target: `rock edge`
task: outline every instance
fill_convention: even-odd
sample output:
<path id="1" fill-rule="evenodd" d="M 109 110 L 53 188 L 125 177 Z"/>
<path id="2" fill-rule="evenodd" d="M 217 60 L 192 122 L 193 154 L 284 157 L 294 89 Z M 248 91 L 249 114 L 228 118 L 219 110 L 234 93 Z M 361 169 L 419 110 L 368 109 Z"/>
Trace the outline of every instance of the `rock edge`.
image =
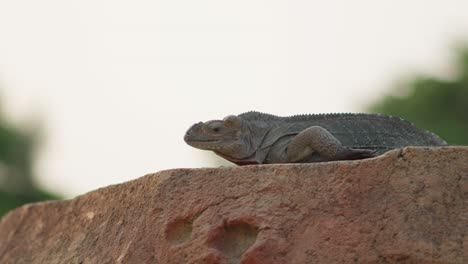
<path id="1" fill-rule="evenodd" d="M 99 189 L 70 200 L 30 204 L 14 210 L 0 220 L 0 263 L 250 263 L 467 263 L 467 224 L 468 214 L 465 206 L 468 196 L 468 147 L 415 148 L 410 147 L 392 151 L 378 158 L 356 161 L 344 161 L 310 164 L 286 164 L 220 168 L 182 169 L 163 171 L 128 182 Z"/>

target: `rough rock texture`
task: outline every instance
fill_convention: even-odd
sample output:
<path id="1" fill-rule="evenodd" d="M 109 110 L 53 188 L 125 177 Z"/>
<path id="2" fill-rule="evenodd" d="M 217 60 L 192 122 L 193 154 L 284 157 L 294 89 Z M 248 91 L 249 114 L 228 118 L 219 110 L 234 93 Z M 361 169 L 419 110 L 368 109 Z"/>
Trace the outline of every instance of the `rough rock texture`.
<path id="1" fill-rule="evenodd" d="M 345 161 L 314 164 L 274 165 L 202 169 L 180 169 L 164 171 L 122 184 L 103 188 L 67 201 L 39 203 L 25 206 L 10 213 L 0 221 L 0 263 L 206 263 L 389 263 L 468 263 L 467 235 L 468 215 L 466 204 L 468 196 L 468 147 L 445 147 L 436 149 L 420 148 L 409 148 L 393 151 L 381 157 L 359 161 Z"/>

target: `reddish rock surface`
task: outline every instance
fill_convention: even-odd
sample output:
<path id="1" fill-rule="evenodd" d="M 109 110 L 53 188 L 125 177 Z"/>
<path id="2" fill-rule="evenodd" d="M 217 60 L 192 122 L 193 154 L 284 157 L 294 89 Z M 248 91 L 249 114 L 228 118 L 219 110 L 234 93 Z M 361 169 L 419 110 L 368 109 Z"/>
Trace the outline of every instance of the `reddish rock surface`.
<path id="1" fill-rule="evenodd" d="M 0 263 L 197 263 L 201 264 L 228 263 L 410 263 L 468 263 L 467 213 L 468 183 L 468 147 L 447 147 L 438 149 L 414 148 L 393 151 L 381 157 L 359 161 L 346 161 L 312 164 L 251 166 L 241 167 L 168 170 L 125 183 L 100 189 L 67 201 L 41 203 L 24 206 L 6 215 L 0 222 Z"/>

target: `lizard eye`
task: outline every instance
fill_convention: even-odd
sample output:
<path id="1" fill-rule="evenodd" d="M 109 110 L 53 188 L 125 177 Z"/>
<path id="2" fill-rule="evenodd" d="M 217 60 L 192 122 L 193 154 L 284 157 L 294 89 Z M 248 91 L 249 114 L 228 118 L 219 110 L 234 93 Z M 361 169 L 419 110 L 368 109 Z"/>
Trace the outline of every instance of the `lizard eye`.
<path id="1" fill-rule="evenodd" d="M 223 125 L 219 122 L 215 122 L 211 123 L 208 127 L 213 133 L 218 133 L 222 131 Z"/>

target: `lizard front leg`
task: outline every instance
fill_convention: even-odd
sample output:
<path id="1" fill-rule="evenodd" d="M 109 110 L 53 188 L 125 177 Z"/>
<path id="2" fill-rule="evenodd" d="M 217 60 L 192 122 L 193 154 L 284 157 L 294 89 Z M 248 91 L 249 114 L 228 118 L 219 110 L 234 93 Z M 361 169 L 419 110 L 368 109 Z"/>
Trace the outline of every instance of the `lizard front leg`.
<path id="1" fill-rule="evenodd" d="M 293 138 L 286 150 L 286 154 L 287 162 L 295 163 L 296 162 L 300 162 L 312 154 L 317 154 L 326 159 L 324 160 L 345 160 L 360 159 L 372 157 L 375 152 L 374 150 L 360 149 L 353 149 L 342 146 L 341 142 L 328 131 L 320 126 L 312 126 L 302 131 Z"/>

